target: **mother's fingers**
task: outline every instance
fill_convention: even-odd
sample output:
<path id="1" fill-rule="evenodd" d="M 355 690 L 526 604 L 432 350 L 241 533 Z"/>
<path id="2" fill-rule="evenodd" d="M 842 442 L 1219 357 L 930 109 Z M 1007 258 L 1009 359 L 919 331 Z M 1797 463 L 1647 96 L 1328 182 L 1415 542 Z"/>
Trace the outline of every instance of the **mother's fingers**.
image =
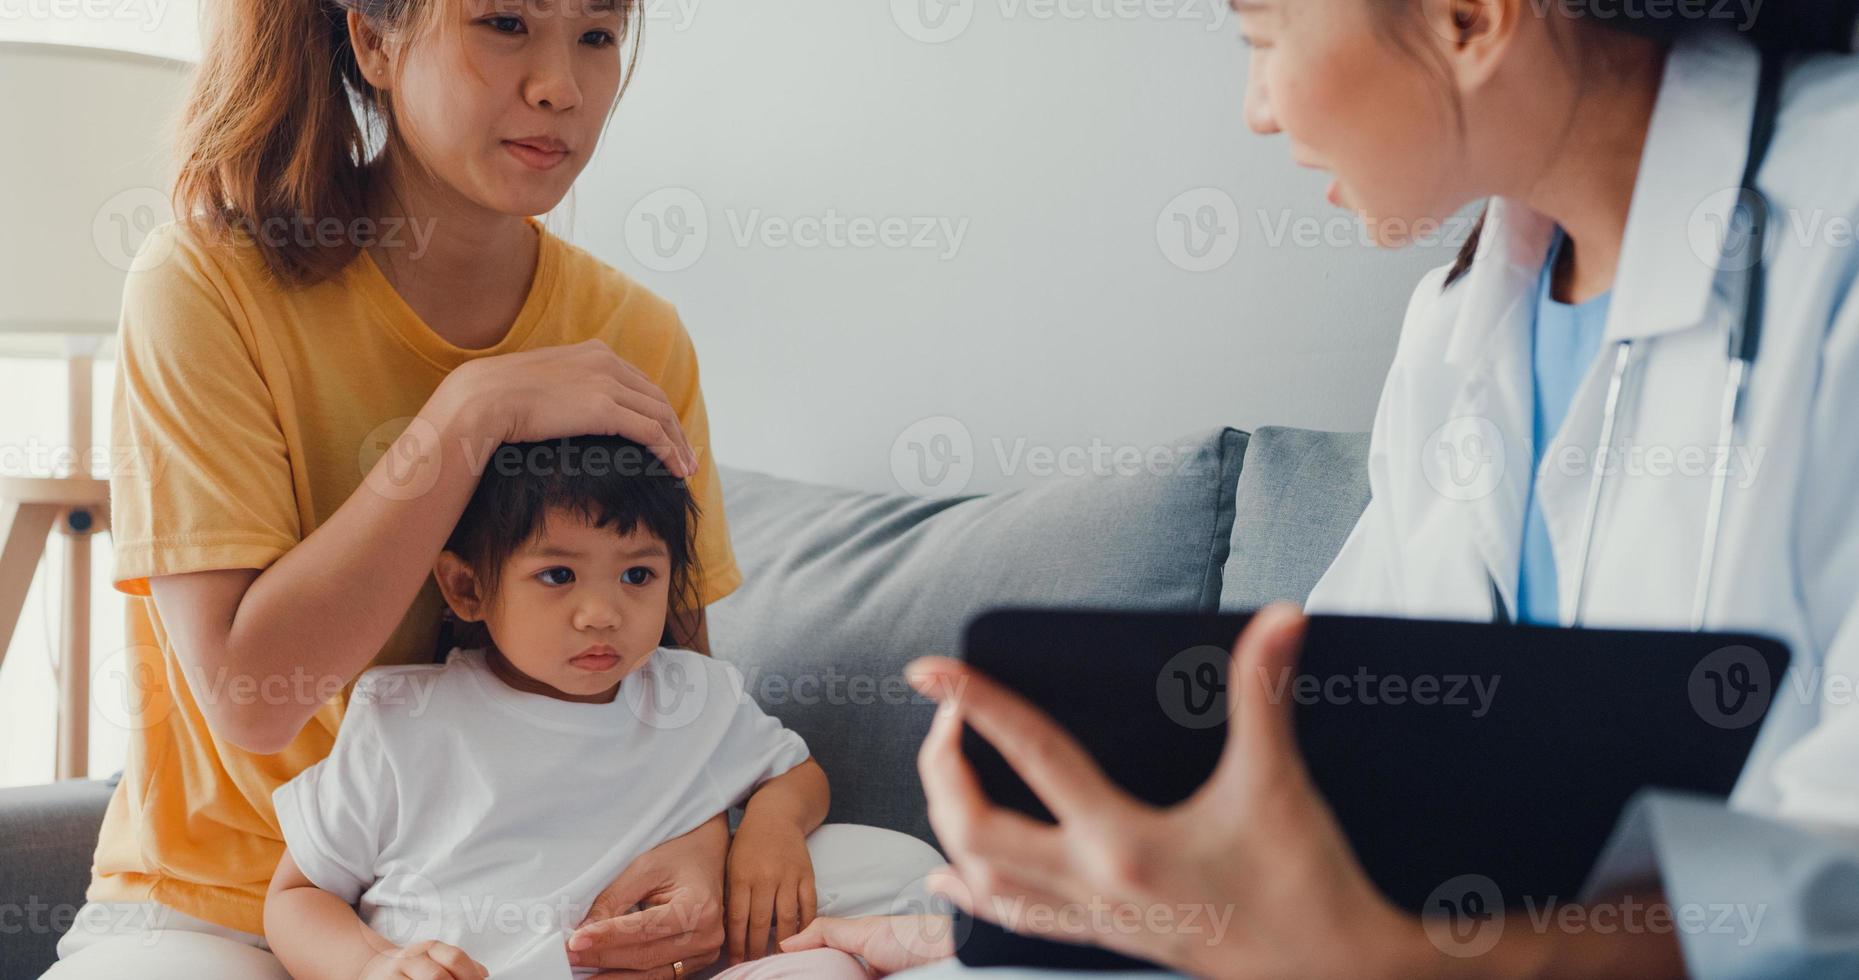
<path id="1" fill-rule="evenodd" d="M 621 356 L 606 341 L 596 338 L 590 338 L 579 345 L 587 348 L 595 353 L 601 363 L 617 377 L 625 378 L 635 387 L 652 394 L 660 400 L 669 401 L 663 392 L 644 372 Z"/>
<path id="2" fill-rule="evenodd" d="M 641 970 L 681 959 L 692 959 L 710 953 L 713 960 L 723 941 L 721 921 L 706 922 L 691 907 L 672 903 L 582 925 L 573 935 L 571 942 L 586 939 L 592 944 L 571 952 L 571 962 L 580 966 Z"/>
<path id="3" fill-rule="evenodd" d="M 677 475 L 686 477 L 696 474 L 697 458 L 682 428 L 681 420 L 670 406 L 651 395 L 628 386 L 623 381 L 607 378 L 600 381 L 600 393 L 617 411 L 629 416 L 638 416 L 642 421 L 618 432 L 652 449 Z"/>
<path id="4" fill-rule="evenodd" d="M 591 339 L 568 349 L 580 365 L 602 376 L 606 383 L 601 386 L 604 393 L 620 407 L 655 421 L 666 431 L 663 438 L 653 438 L 648 431 L 636 435 L 632 428 L 621 429 L 618 433 L 648 446 L 680 476 L 693 476 L 699 467 L 694 449 L 682 429 L 682 422 L 664 391 L 639 369 L 622 358 L 604 341 Z"/>
<path id="5" fill-rule="evenodd" d="M 683 959 L 688 962 L 706 955 L 713 959 L 720 954 L 720 943 L 712 944 L 670 939 L 666 939 L 617 950 L 588 949 L 570 955 L 570 964 L 577 967 L 592 967 L 626 971 L 637 971 Z"/>
<path id="6" fill-rule="evenodd" d="M 622 436 L 640 444 L 652 452 L 674 476 L 685 480 L 695 476 L 699 469 L 697 457 L 674 426 L 669 428 L 660 418 L 629 408 L 607 395 L 595 395 L 594 410 L 601 420 L 602 432 Z"/>
<path id="7" fill-rule="evenodd" d="M 718 959 L 718 954 L 713 951 L 707 954 L 698 954 L 675 961 L 681 963 L 681 969 L 676 970 L 668 964 L 642 970 L 617 970 L 602 972 L 593 976 L 590 980 L 678 980 L 678 978 L 689 978 L 699 971 L 709 966 Z"/>
<path id="8" fill-rule="evenodd" d="M 1051 717 L 1002 684 L 960 662 L 946 658 L 928 657 L 913 661 L 906 670 L 914 686 L 930 696 L 950 697 L 960 706 L 965 720 L 995 747 L 1059 821 L 1100 816 L 1125 808 L 1133 801 L 1103 774 L 1091 756 Z"/>

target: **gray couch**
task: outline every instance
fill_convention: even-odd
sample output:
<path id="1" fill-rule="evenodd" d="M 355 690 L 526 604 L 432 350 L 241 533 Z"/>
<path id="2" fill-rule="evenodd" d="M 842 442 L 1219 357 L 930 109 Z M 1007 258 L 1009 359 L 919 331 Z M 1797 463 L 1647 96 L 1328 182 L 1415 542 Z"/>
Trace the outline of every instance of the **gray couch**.
<path id="1" fill-rule="evenodd" d="M 718 655 L 738 662 L 757 701 L 804 737 L 834 782 L 830 820 L 889 826 L 933 842 L 913 757 L 934 708 L 901 681 L 902 665 L 922 653 L 956 653 L 963 625 L 975 612 L 993 605 L 1085 605 L 1203 610 L 1252 608 L 1275 599 L 1302 600 L 1332 559 L 1367 501 L 1364 435 L 1267 428 L 1250 435 L 1226 428 L 1185 439 L 1165 465 L 991 495 L 942 500 L 845 491 L 740 471 L 725 471 L 726 507 L 745 584 L 711 610 L 712 641 Z M 102 780 L 0 791 L 0 980 L 34 978 L 51 962 L 56 941 L 81 903 L 95 837 L 110 790 Z"/>

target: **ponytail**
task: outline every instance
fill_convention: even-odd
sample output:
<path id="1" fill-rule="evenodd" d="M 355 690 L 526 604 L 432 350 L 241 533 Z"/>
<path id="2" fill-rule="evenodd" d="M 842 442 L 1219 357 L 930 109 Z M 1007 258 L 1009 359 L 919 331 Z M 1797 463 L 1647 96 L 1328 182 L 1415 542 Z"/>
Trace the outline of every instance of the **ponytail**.
<path id="1" fill-rule="evenodd" d="M 1480 213 L 1448 272 L 1442 287 L 1442 293 L 1470 271 L 1479 245 L 1488 210 Z"/>
<path id="2" fill-rule="evenodd" d="M 385 118 L 385 99 L 363 79 L 348 37 L 347 7 L 405 15 L 408 0 L 223 0 L 183 114 L 175 195 L 175 213 L 213 239 L 250 238 L 275 277 L 287 285 L 311 285 L 334 277 L 359 251 L 352 235 L 304 236 L 302 228 L 326 226 L 333 219 L 346 229 L 365 213 L 372 177 L 365 134 L 351 105 L 351 95 L 376 118 Z"/>

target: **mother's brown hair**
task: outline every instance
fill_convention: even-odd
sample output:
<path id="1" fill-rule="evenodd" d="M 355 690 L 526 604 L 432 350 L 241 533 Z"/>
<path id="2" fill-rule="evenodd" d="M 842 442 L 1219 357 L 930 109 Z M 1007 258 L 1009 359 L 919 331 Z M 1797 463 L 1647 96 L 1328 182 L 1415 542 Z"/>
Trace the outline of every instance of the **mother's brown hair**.
<path id="1" fill-rule="evenodd" d="M 428 35 L 455 0 L 223 0 L 210 6 L 214 17 L 182 119 L 179 166 L 174 193 L 175 213 L 213 238 L 250 237 L 273 275 L 286 285 L 311 285 L 333 278 L 358 252 L 357 236 L 349 232 L 366 213 L 381 174 L 373 155 L 378 147 L 391 144 L 394 122 L 392 100 L 364 79 L 351 44 L 347 14 L 357 12 L 378 36 L 401 43 Z M 621 3 L 633 44 L 623 79 L 629 81 L 638 56 L 635 4 Z M 343 230 L 334 240 L 300 230 L 327 227 L 332 219 Z"/>

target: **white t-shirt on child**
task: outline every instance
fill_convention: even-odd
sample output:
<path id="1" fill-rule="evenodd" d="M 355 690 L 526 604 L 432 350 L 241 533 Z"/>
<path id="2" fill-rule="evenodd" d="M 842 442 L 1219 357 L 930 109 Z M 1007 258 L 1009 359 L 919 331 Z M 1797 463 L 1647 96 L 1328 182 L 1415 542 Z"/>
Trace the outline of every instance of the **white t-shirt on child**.
<path id="1" fill-rule="evenodd" d="M 273 804 L 290 854 L 311 882 L 357 906 L 362 919 L 397 945 L 431 938 L 457 946 L 490 969 L 494 980 L 562 980 L 570 975 L 564 942 L 601 891 L 640 854 L 743 801 L 755 787 L 808 759 L 803 740 L 759 709 L 734 665 L 689 651 L 661 648 L 625 680 L 612 703 L 580 703 L 514 690 L 491 673 L 482 650 L 454 650 L 445 664 L 372 668 L 358 679 L 331 754 L 276 790 Z"/>

